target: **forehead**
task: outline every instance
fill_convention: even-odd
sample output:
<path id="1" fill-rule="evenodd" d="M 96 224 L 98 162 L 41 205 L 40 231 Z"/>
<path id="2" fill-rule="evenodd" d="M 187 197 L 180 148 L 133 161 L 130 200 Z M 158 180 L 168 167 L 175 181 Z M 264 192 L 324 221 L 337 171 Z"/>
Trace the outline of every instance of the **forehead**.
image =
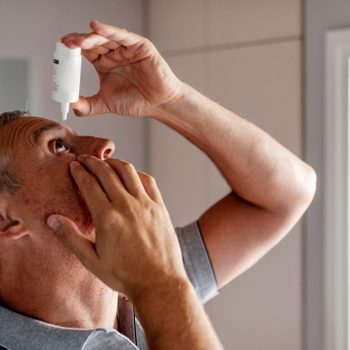
<path id="1" fill-rule="evenodd" d="M 21 117 L 15 120 L 10 122 L 4 126 L 0 128 L 0 147 L 3 148 L 14 147 L 20 144 L 25 143 L 35 144 L 35 142 L 43 131 L 51 130 L 61 130 L 68 131 L 74 134 L 74 133 L 69 127 L 65 125 L 52 120 L 40 117 L 32 116 L 34 117 Z"/>

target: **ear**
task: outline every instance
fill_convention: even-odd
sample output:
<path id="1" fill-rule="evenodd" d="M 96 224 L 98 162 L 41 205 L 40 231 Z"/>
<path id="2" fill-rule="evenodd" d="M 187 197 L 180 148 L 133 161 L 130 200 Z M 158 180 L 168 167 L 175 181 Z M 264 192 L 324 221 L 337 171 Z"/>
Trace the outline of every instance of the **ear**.
<path id="1" fill-rule="evenodd" d="M 20 219 L 11 218 L 8 212 L 8 207 L 5 198 L 2 196 L 0 196 L 0 242 L 3 241 L 15 240 L 20 238 L 28 234 L 28 230 L 24 224 Z"/>

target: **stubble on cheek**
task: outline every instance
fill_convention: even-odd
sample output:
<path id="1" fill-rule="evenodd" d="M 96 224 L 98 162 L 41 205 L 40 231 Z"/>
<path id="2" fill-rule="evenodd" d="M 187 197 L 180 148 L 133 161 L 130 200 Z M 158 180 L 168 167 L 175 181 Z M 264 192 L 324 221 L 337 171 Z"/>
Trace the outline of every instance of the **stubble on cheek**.
<path id="1" fill-rule="evenodd" d="M 24 210 L 26 213 L 26 220 L 30 221 L 30 226 L 36 230 L 45 231 L 50 230 L 46 223 L 48 217 L 53 214 L 56 214 L 65 216 L 72 220 L 78 227 L 82 233 L 86 234 L 89 239 L 94 238 L 94 230 L 91 216 L 89 211 L 85 202 L 78 192 L 78 189 L 71 179 L 67 178 L 66 181 L 59 182 L 54 184 L 42 181 L 39 186 L 24 183 L 22 189 L 22 194 Z"/>

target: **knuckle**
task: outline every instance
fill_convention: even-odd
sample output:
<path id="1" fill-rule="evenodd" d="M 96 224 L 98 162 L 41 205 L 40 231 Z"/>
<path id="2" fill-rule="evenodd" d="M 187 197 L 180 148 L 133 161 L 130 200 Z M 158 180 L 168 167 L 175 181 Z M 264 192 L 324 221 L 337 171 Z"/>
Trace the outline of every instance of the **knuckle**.
<path id="1" fill-rule="evenodd" d="M 106 222 L 110 222 L 108 223 L 114 222 L 118 220 L 119 220 L 119 215 L 113 207 L 110 207 L 104 210 L 104 215 L 106 218 L 107 219 Z"/>
<path id="2" fill-rule="evenodd" d="M 128 216 L 126 217 L 131 217 L 135 215 L 135 214 L 137 215 L 135 206 L 131 199 L 124 199 L 120 204 L 123 215 Z"/>
<path id="3" fill-rule="evenodd" d="M 154 48 L 154 45 L 151 40 L 147 38 L 143 38 L 145 47 L 149 48 L 150 49 Z"/>
<path id="4" fill-rule="evenodd" d="M 141 171 L 138 171 L 139 176 L 145 181 L 146 181 L 150 183 L 156 184 L 156 182 L 155 178 L 151 175 L 148 174 Z"/>
<path id="5" fill-rule="evenodd" d="M 153 189 L 158 190 L 158 185 L 155 178 L 153 176 L 149 176 L 148 175 L 147 180 L 149 184 Z"/>
<path id="6" fill-rule="evenodd" d="M 143 208 L 145 212 L 146 212 L 153 215 L 155 213 L 159 210 L 158 209 L 151 201 L 146 201 L 148 202 L 144 203 L 144 208 Z"/>
<path id="7" fill-rule="evenodd" d="M 111 205 L 112 206 L 107 206 L 97 211 L 96 216 L 97 217 L 93 217 L 94 222 L 97 230 L 102 230 L 102 232 L 113 232 L 116 227 L 117 227 L 119 222 L 120 222 L 121 216 L 119 212 Z"/>
<path id="8" fill-rule="evenodd" d="M 159 222 L 160 218 L 160 214 L 161 212 L 159 207 L 154 205 L 148 205 L 146 211 L 145 209 L 145 214 L 147 217 L 149 222 Z"/>
<path id="9" fill-rule="evenodd" d="M 154 177 L 150 175 L 147 175 L 146 179 L 148 180 L 150 184 L 155 185 L 157 185 L 156 181 Z"/>
<path id="10" fill-rule="evenodd" d="M 130 163 L 126 162 L 123 164 L 124 170 L 125 172 L 129 174 L 131 174 L 135 172 L 135 167 Z"/>

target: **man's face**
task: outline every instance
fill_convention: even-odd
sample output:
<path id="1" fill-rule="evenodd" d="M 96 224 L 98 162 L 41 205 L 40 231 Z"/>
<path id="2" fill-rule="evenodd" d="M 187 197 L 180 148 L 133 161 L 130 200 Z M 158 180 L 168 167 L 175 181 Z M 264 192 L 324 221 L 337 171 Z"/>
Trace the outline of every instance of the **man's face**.
<path id="1" fill-rule="evenodd" d="M 46 220 L 48 216 L 55 213 L 68 217 L 74 221 L 83 233 L 93 240 L 94 232 L 92 225 L 91 217 L 84 202 L 81 198 L 69 171 L 69 163 L 81 154 L 93 155 L 101 159 L 108 159 L 114 151 L 114 144 L 110 141 L 105 139 L 87 136 L 78 136 L 66 126 L 47 119 L 36 117 L 23 117 L 8 124 L 0 129 L 0 147 L 10 147 L 14 155 L 11 160 L 17 177 L 21 185 L 20 189 L 13 195 L 17 213 L 32 235 L 32 239 L 45 242 L 48 233 L 52 233 L 46 224 Z"/>

